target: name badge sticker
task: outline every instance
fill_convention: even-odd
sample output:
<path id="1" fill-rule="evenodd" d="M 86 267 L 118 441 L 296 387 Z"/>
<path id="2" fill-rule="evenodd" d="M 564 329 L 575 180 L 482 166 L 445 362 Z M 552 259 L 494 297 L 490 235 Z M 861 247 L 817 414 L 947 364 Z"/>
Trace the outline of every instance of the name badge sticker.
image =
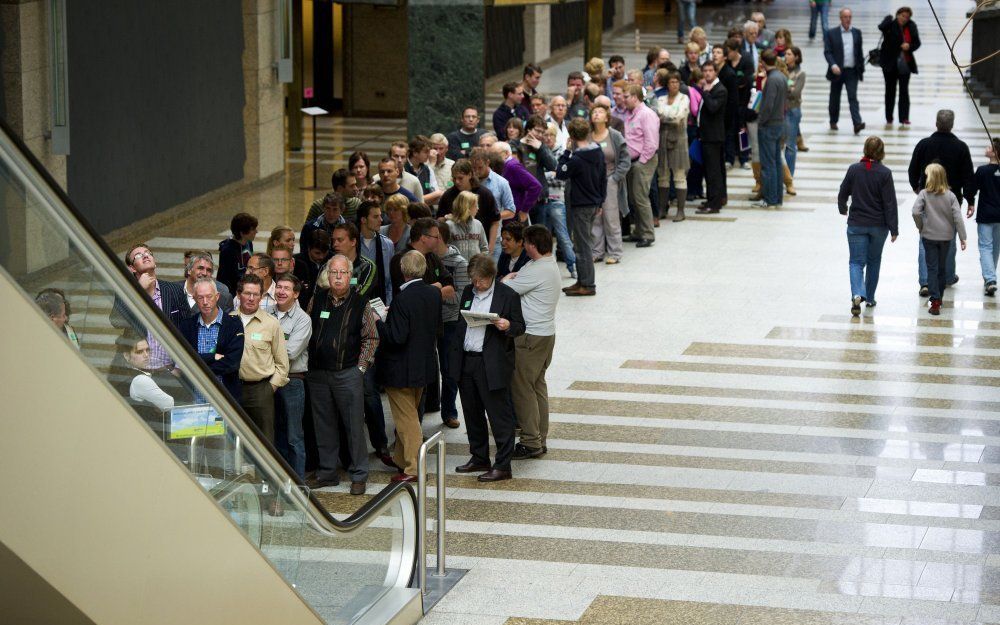
<path id="1" fill-rule="evenodd" d="M 468 301 L 463 304 L 463 308 L 467 308 L 465 309 L 471 308 L 471 301 L 472 300 Z"/>
<path id="2" fill-rule="evenodd" d="M 468 142 L 463 142 L 460 144 L 462 149 L 467 149 L 470 147 L 470 143 Z"/>
<path id="3" fill-rule="evenodd" d="M 352 286 L 356 286 L 358 283 L 358 282 L 357 278 L 353 278 L 353 276 L 350 280 L 349 284 Z"/>
<path id="4" fill-rule="evenodd" d="M 258 333 L 251 333 L 251 340 L 263 340 L 263 338 L 262 334 Z"/>
<path id="5" fill-rule="evenodd" d="M 329 311 L 321 311 L 320 314 L 320 318 L 323 319 L 327 319 L 331 316 Z"/>

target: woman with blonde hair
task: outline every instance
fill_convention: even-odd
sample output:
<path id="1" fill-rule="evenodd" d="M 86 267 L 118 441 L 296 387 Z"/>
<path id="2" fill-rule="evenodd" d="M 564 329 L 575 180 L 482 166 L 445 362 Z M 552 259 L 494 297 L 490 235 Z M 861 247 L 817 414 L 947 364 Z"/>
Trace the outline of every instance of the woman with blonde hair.
<path id="1" fill-rule="evenodd" d="M 408 209 L 410 202 L 403 194 L 398 193 L 389 197 L 385 202 L 383 208 L 389 220 L 388 224 L 381 226 L 380 233 L 388 238 L 393 242 L 396 253 L 404 252 L 409 241 L 409 235 L 410 231 Z"/>
<path id="2" fill-rule="evenodd" d="M 603 89 L 606 80 L 605 63 L 600 57 L 595 57 L 588 60 L 583 69 L 589 76 L 590 81 L 598 85 Z"/>
<path id="3" fill-rule="evenodd" d="M 293 230 L 286 226 L 280 226 L 274 228 L 271 232 L 266 249 L 266 255 L 271 256 L 275 248 L 280 248 L 287 249 L 290 253 L 294 254 L 295 240 L 295 234 Z"/>
<path id="4" fill-rule="evenodd" d="M 478 195 L 471 191 L 461 191 L 456 197 L 452 204 L 451 213 L 447 220 L 447 224 L 451 234 L 451 244 L 455 246 L 467 262 L 477 254 L 489 252 L 488 238 L 484 226 L 476 217 L 478 210 Z"/>
<path id="5" fill-rule="evenodd" d="M 955 195 L 950 189 L 944 167 L 936 162 L 925 167 L 926 183 L 913 204 L 912 215 L 920 235 L 925 254 L 928 276 L 930 299 L 929 314 L 940 315 L 941 300 L 946 281 L 946 260 L 949 248 L 957 230 L 962 251 L 966 250 L 966 232 L 961 213 L 961 208 Z"/>
<path id="6" fill-rule="evenodd" d="M 863 158 L 849 167 L 840 187 L 838 198 L 838 208 L 840 213 L 847 216 L 847 232 L 852 303 L 851 312 L 854 317 L 860 316 L 862 302 L 866 302 L 869 308 L 876 306 L 875 293 L 878 282 L 882 251 L 887 237 L 891 234 L 891 242 L 895 241 L 898 235 L 897 205 L 892 172 L 880 162 L 884 159 L 884 143 L 879 137 L 873 136 L 865 140 Z M 848 198 L 852 202 L 848 208 Z"/>

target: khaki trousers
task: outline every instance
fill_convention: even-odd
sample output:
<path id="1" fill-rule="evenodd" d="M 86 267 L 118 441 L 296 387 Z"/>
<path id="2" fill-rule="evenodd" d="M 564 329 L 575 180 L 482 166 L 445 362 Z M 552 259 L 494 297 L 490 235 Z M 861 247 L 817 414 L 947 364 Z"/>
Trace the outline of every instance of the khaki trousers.
<path id="1" fill-rule="evenodd" d="M 549 413 L 547 387 L 545 373 L 551 362 L 555 343 L 555 335 L 543 336 L 525 334 L 515 339 L 515 358 L 516 366 L 514 370 L 511 389 L 515 410 L 521 430 L 520 441 L 523 446 L 538 450 L 546 444 L 549 425 Z"/>
<path id="2" fill-rule="evenodd" d="M 393 453 L 394 462 L 408 475 L 417 476 L 418 472 L 418 459 L 419 449 L 423 442 L 423 436 L 418 414 L 418 407 L 424 388 L 395 388 L 387 387 L 386 390 L 397 435 L 396 444 Z"/>
<path id="3" fill-rule="evenodd" d="M 645 163 L 634 161 L 627 175 L 629 196 L 635 207 L 633 222 L 635 229 L 635 235 L 638 239 L 649 240 L 655 240 L 652 208 L 649 197 L 653 174 L 657 171 L 658 157 L 655 153 L 652 158 Z"/>

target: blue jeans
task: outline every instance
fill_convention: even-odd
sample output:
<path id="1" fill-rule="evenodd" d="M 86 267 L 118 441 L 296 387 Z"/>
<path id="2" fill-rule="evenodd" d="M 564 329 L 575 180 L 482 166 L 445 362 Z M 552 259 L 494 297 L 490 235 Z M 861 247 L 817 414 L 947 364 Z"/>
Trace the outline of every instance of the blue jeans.
<path id="1" fill-rule="evenodd" d="M 783 170 L 781 159 L 781 141 L 784 130 L 783 123 L 769 126 L 759 126 L 758 131 L 758 144 L 760 155 L 762 182 L 762 198 L 769 205 L 781 205 L 783 196 L 782 184 Z"/>
<path id="2" fill-rule="evenodd" d="M 814 39 L 816 35 L 817 19 L 817 15 L 820 19 L 823 33 L 829 30 L 829 22 L 828 18 L 830 6 L 830 3 L 821 4 L 817 3 L 816 5 L 810 7 L 810 22 L 808 36 L 810 40 Z"/>
<path id="3" fill-rule="evenodd" d="M 1000 223 L 977 223 L 979 253 L 983 279 L 985 284 L 996 281 L 996 271 L 1000 254 Z"/>
<path id="4" fill-rule="evenodd" d="M 956 255 L 956 248 L 957 232 L 950 245 L 944 263 L 946 279 L 947 284 L 955 281 Z M 928 271 L 926 261 L 926 254 L 922 237 L 918 247 L 918 277 L 920 286 L 928 286 Z"/>
<path id="5" fill-rule="evenodd" d="M 290 378 L 288 384 L 282 387 L 275 393 L 276 447 L 282 456 L 299 476 L 303 477 L 305 473 L 305 449 L 303 427 L 303 417 L 305 405 L 305 387 L 304 380 L 297 378 Z"/>
<path id="6" fill-rule="evenodd" d="M 677 0 L 678 8 L 678 38 L 684 38 L 686 33 L 690 32 L 690 30 L 697 26 L 695 17 L 696 11 L 696 4 L 694 0 Z"/>
<path id="7" fill-rule="evenodd" d="M 543 223 L 553 233 L 557 240 L 559 249 L 562 251 L 566 264 L 568 270 L 574 270 L 576 263 L 576 258 L 568 230 L 566 218 L 566 208 L 564 203 L 550 200 L 545 205 L 545 209 Z"/>
<path id="8" fill-rule="evenodd" d="M 874 302 L 879 275 L 882 251 L 889 232 L 887 228 L 875 226 L 855 226 L 847 225 L 847 236 L 849 247 L 849 267 L 852 298 L 856 296 L 860 296 L 869 302 Z"/>
<path id="9" fill-rule="evenodd" d="M 364 378 L 364 420 L 368 430 L 369 440 L 372 446 L 378 453 L 387 449 L 388 443 L 386 432 L 384 413 L 380 394 L 376 382 L 376 367 L 373 365 L 367 369 Z"/>
<path id="10" fill-rule="evenodd" d="M 794 177 L 797 152 L 797 140 L 800 130 L 800 124 L 802 117 L 802 112 L 801 108 L 794 108 L 786 111 L 785 118 L 785 160 L 790 172 Z"/>
<path id="11" fill-rule="evenodd" d="M 829 109 L 830 123 L 836 124 L 839 120 L 841 100 L 841 91 L 846 86 L 851 118 L 854 125 L 860 125 L 862 121 L 857 93 L 859 74 L 855 68 L 842 68 L 841 76 L 835 76 L 830 85 Z M 857 62 L 863 62 L 865 59 L 858 59 Z"/>

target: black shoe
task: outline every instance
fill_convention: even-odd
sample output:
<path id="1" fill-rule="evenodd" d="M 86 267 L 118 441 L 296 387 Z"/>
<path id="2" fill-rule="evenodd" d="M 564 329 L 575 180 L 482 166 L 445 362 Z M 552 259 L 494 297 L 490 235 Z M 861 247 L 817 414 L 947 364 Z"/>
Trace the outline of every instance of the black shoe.
<path id="1" fill-rule="evenodd" d="M 928 297 L 929 295 L 929 286 L 925 285 L 921 285 L 918 294 L 921 297 Z"/>
<path id="2" fill-rule="evenodd" d="M 959 276 L 955 274 L 954 279 L 946 283 L 945 288 L 946 288 L 950 287 L 959 282 Z"/>
<path id="3" fill-rule="evenodd" d="M 851 313 L 853 317 L 859 317 L 861 313 L 861 304 L 864 299 L 860 296 L 855 295 L 852 299 Z"/>
<path id="4" fill-rule="evenodd" d="M 653 241 L 646 239 L 642 239 L 636 242 L 636 248 L 645 248 L 653 246 Z"/>
<path id="5" fill-rule="evenodd" d="M 830 129 L 835 131 L 838 130 L 838 126 L 837 123 L 832 123 L 834 122 L 830 123 Z"/>
<path id="6" fill-rule="evenodd" d="M 493 482 L 512 479 L 512 473 L 509 471 L 505 471 L 494 469 L 492 469 L 476 478 L 481 482 Z"/>
<path id="7" fill-rule="evenodd" d="M 990 297 L 994 297 L 997 290 L 996 282 L 992 281 L 986 284 L 984 288 L 984 294 Z"/>
<path id="8" fill-rule="evenodd" d="M 513 459 L 521 459 L 536 458 L 540 456 L 544 453 L 541 448 L 533 448 L 527 447 L 517 442 L 513 454 Z"/>
<path id="9" fill-rule="evenodd" d="M 547 446 L 543 445 L 542 448 L 542 454 L 547 454 Z"/>
<path id="10" fill-rule="evenodd" d="M 457 466 L 455 471 L 459 473 L 470 473 L 488 471 L 492 470 L 489 463 L 480 463 L 473 460 L 471 460 L 465 464 Z"/>
<path id="11" fill-rule="evenodd" d="M 307 481 L 306 484 L 309 488 L 314 489 L 337 486 L 340 484 L 339 478 L 327 479 L 328 480 L 314 478 Z"/>
<path id="12" fill-rule="evenodd" d="M 866 301 L 865 306 L 869 309 L 873 308 L 877 305 L 877 301 Z"/>
<path id="13" fill-rule="evenodd" d="M 865 129 L 866 125 L 863 121 L 862 123 L 854 125 L 854 134 L 856 135 L 860 133 L 861 131 Z"/>

